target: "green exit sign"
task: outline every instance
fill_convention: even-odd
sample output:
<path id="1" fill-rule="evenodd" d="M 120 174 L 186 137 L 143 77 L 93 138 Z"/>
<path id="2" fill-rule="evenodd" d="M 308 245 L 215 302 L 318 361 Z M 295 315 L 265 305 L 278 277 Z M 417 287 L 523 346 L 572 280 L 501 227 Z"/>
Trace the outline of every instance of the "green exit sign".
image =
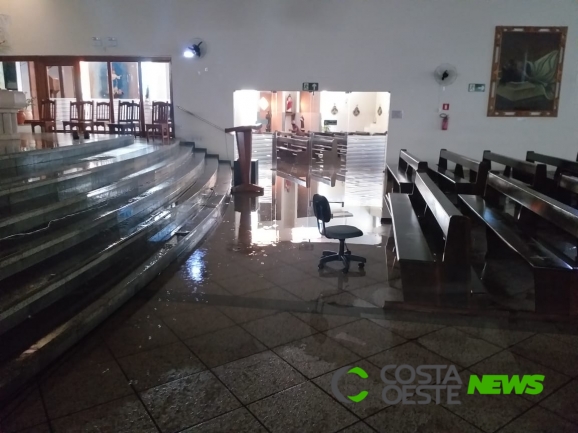
<path id="1" fill-rule="evenodd" d="M 319 83 L 305 82 L 304 81 L 302 88 L 303 91 L 315 92 L 319 90 Z"/>
<path id="2" fill-rule="evenodd" d="M 471 92 L 485 92 L 485 84 L 481 84 L 471 83 L 470 85 L 469 83 L 468 91 Z"/>

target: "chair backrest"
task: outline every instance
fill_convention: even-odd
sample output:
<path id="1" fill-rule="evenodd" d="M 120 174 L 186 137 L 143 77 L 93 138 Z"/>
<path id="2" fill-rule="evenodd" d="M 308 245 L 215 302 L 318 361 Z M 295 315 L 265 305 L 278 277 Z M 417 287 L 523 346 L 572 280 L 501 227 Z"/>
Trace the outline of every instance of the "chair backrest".
<path id="1" fill-rule="evenodd" d="M 317 222 L 318 228 L 321 234 L 325 235 L 325 223 L 330 222 L 332 215 L 330 206 L 328 201 L 326 197 L 318 194 L 314 194 L 312 201 L 313 210 Z"/>
<path id="2" fill-rule="evenodd" d="M 119 112 L 118 122 L 127 122 L 129 123 L 138 122 L 140 118 L 140 103 L 133 101 L 119 101 L 119 107 L 118 114 Z"/>
<path id="3" fill-rule="evenodd" d="M 152 101 L 152 123 L 168 123 L 170 118 L 170 105 L 168 102 L 156 101 Z"/>
<path id="4" fill-rule="evenodd" d="M 70 101 L 70 115 L 69 119 L 72 121 L 89 121 L 93 120 L 94 114 L 94 105 L 93 101 Z"/>
<path id="5" fill-rule="evenodd" d="M 110 113 L 111 112 L 110 107 L 110 102 L 97 102 L 96 105 L 96 115 L 95 120 L 98 121 L 110 121 L 111 118 Z"/>
<path id="6" fill-rule="evenodd" d="M 42 99 L 40 107 L 40 120 L 47 121 L 56 121 L 56 101 L 48 99 Z"/>

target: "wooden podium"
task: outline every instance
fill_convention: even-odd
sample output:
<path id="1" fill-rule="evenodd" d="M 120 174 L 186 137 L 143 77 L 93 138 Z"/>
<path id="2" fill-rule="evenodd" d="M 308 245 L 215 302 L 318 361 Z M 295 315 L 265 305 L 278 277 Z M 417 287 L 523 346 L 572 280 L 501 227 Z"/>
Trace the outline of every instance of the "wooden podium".
<path id="1" fill-rule="evenodd" d="M 252 154 L 252 131 L 261 128 L 260 124 L 249 126 L 241 126 L 224 129 L 226 133 L 235 133 L 237 142 L 239 158 L 239 164 L 241 176 L 241 184 L 232 189 L 232 193 L 244 193 L 257 195 L 261 195 L 265 192 L 262 187 L 250 183 L 250 174 Z"/>

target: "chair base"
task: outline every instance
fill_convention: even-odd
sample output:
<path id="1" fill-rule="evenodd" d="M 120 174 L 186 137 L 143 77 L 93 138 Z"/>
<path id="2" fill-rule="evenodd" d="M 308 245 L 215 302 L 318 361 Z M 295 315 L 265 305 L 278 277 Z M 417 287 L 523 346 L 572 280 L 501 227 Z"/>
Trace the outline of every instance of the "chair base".
<path id="1" fill-rule="evenodd" d="M 264 193 L 264 188 L 257 185 L 251 184 L 242 184 L 232 188 L 232 193 L 235 194 L 246 194 L 263 195 Z"/>
<path id="2" fill-rule="evenodd" d="M 345 252 L 345 240 L 340 238 L 340 247 L 339 252 L 327 251 L 323 251 L 322 256 L 319 262 L 318 268 L 322 269 L 326 263 L 338 261 L 342 262 L 344 266 L 342 270 L 344 274 L 349 272 L 350 264 L 352 262 L 359 262 L 358 264 L 359 268 L 363 268 L 366 262 L 366 258 L 360 257 L 362 256 L 352 255 L 350 251 Z"/>

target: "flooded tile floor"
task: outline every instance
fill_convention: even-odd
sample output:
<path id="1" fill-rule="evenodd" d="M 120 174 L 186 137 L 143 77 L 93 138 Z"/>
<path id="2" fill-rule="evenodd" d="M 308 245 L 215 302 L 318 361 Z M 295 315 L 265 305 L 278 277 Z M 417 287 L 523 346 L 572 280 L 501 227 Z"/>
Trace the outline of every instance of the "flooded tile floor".
<path id="1" fill-rule="evenodd" d="M 231 203 L 223 223 L 196 252 L 170 268 L 50 368 L 0 413 L 0 432 L 161 432 L 165 433 L 250 432 L 389 432 L 393 433 L 536 432 L 578 432 L 578 335 L 504 327 L 468 318 L 457 320 L 426 313 L 393 314 L 382 308 L 385 301 L 402 301 L 403 295 L 389 265 L 386 246 L 390 226 L 375 224 L 364 245 L 350 243 L 352 252 L 368 259 L 364 274 L 353 268 L 347 277 L 336 268 L 318 271 L 317 264 L 322 250 L 337 247 L 318 238 L 313 243 L 301 242 L 304 230 L 292 233 L 300 238 L 278 241 L 280 235 L 287 236 L 286 229 L 258 223 L 250 240 L 238 233 L 239 219 Z M 464 384 L 459 392 L 460 405 L 436 404 L 387 404 L 381 397 L 384 386 L 379 374 L 382 367 L 390 365 L 455 365 Z M 471 374 L 544 374 L 544 391 L 538 395 L 467 395 L 467 382 Z M 350 374 L 341 378 L 338 389 L 345 395 L 354 395 L 364 388 L 369 395 L 360 403 L 342 403 L 332 394 L 333 373 L 345 366 L 359 366 L 369 375 L 366 380 Z M 306 234 L 316 232 L 308 224 Z M 262 234 L 272 230 L 278 235 Z"/>

